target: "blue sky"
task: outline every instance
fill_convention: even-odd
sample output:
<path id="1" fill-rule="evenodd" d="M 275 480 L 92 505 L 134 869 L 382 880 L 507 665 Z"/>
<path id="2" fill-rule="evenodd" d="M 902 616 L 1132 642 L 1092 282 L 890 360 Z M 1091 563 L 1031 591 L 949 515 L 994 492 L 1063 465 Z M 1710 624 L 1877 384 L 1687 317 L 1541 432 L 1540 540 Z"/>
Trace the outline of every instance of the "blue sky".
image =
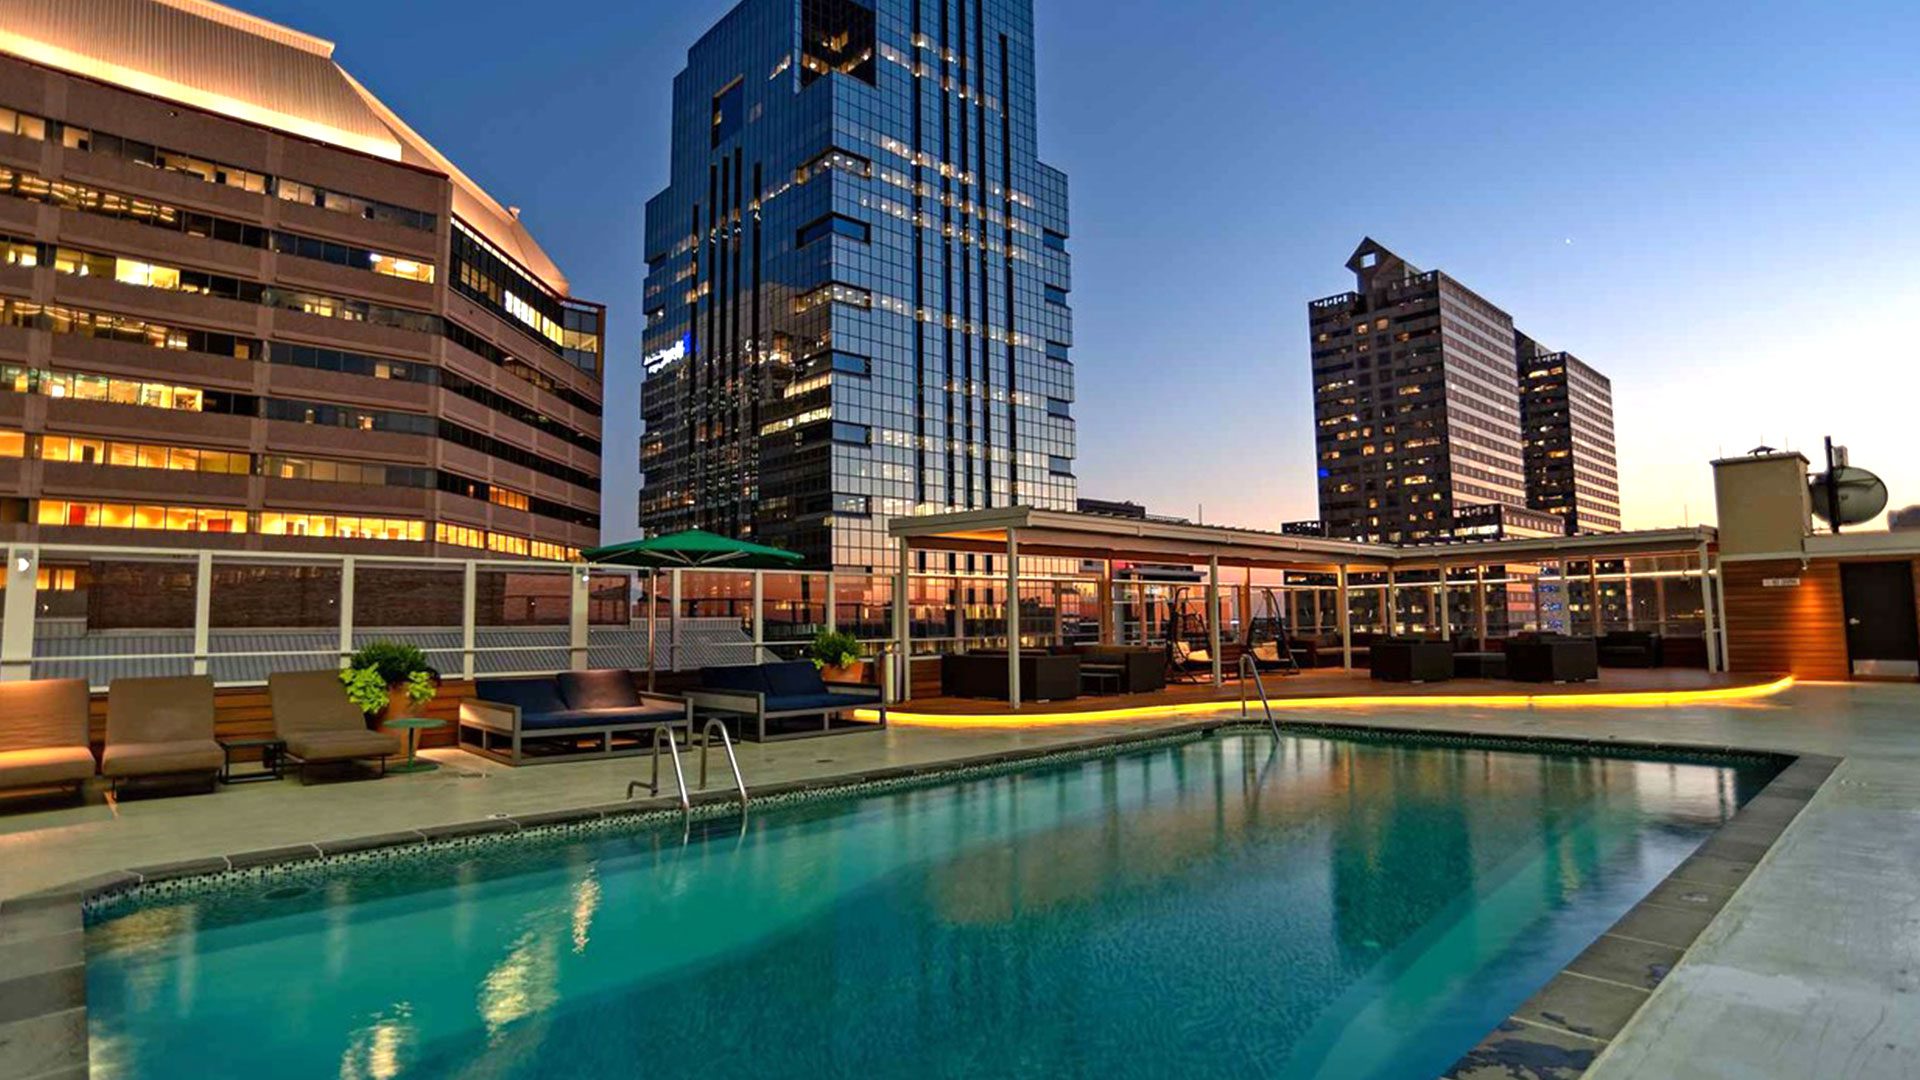
<path id="1" fill-rule="evenodd" d="M 1895 506 L 1920 503 L 1920 182 L 1920 3 L 1434 4 L 1037 0 L 1042 154 L 1071 175 L 1082 494 L 1144 501 L 1158 511 L 1263 527 L 1315 515 L 1305 302 L 1350 287 L 1342 262 L 1366 234 L 1425 268 L 1442 268 L 1506 309 L 1536 338 L 1579 355 L 1614 378 L 1625 510 L 1629 527 L 1713 519 L 1708 459 L 1764 443 L 1814 452 L 1831 432 L 1892 486 Z M 339 61 L 528 223 L 584 296 L 610 305 L 604 529 L 610 541 L 633 533 L 642 204 L 665 183 L 671 81 L 693 40 L 732 5 L 721 0 L 557 4 L 539 21 L 508 0 L 234 0 L 243 9 L 337 41 Z"/>

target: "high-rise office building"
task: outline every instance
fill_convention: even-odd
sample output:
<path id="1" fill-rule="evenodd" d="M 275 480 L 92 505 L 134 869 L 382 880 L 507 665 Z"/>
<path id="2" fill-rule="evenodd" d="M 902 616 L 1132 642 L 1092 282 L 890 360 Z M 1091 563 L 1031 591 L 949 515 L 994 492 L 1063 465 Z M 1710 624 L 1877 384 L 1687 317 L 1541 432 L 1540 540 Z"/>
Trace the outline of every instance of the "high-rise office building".
<path id="1" fill-rule="evenodd" d="M 0 7 L 0 441 L 0 528 L 11 540 L 253 547 L 397 554 L 485 553 L 563 558 L 598 539 L 603 308 L 573 298 L 565 279 L 510 209 L 496 202 L 334 62 L 330 43 L 205 0 L 16 0 Z"/>
<path id="2" fill-rule="evenodd" d="M 1548 350 L 1523 334 L 1516 333 L 1515 345 L 1517 354 L 1528 506 L 1564 518 L 1567 533 L 1619 532 L 1621 522 L 1611 380 L 1569 353 Z"/>
<path id="3" fill-rule="evenodd" d="M 1526 508 L 1512 317 L 1441 271 L 1422 271 L 1369 238 L 1361 243 L 1346 265 L 1356 276 L 1356 290 L 1309 303 L 1321 520 L 1331 536 L 1389 542 L 1412 542 L 1453 536 L 1456 515 L 1480 504 Z"/>
<path id="4" fill-rule="evenodd" d="M 1027 504 L 1069 510 L 1076 505 L 1066 177 L 1037 158 L 1031 0 L 743 0 L 692 47 L 674 86 L 670 186 L 647 203 L 641 525 L 651 534 L 695 526 L 781 545 L 805 554 L 811 566 L 886 569 L 896 560 L 884 526 L 891 515 Z"/>
<path id="5" fill-rule="evenodd" d="M 1321 521 L 1314 524 L 1329 535 L 1389 542 L 1540 536 L 1619 530 L 1620 519 L 1610 380 L 1568 353 L 1550 351 L 1514 329 L 1512 317 L 1441 271 L 1423 271 L 1367 238 L 1346 265 L 1356 276 L 1356 290 L 1309 303 Z"/>

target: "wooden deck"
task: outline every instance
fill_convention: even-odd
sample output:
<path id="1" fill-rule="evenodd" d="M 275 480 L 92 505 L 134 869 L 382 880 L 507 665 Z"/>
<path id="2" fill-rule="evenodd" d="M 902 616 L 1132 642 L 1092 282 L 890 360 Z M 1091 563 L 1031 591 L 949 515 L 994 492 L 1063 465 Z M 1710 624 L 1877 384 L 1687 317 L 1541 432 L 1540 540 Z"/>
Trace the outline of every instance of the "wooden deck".
<path id="1" fill-rule="evenodd" d="M 1366 704 L 1416 703 L 1426 698 L 1432 704 L 1527 705 L 1553 698 L 1595 704 L 1624 700 L 1619 695 L 1645 696 L 1650 702 L 1672 703 L 1672 698 L 1703 697 L 1709 699 L 1759 696 L 1781 685 L 1782 675 L 1770 673 L 1714 674 L 1699 669 L 1604 669 L 1595 682 L 1555 685 L 1484 679 L 1459 679 L 1436 683 L 1408 684 L 1372 680 L 1365 672 L 1333 669 L 1311 670 L 1296 676 L 1263 675 L 1268 697 L 1275 703 Z M 912 699 L 890 710 L 890 717 L 910 723 L 919 718 L 964 718 L 981 722 L 1049 717 L 1058 722 L 1084 713 L 1089 721 L 1112 718 L 1117 711 L 1199 711 L 1242 700 L 1241 684 L 1231 678 L 1220 688 L 1206 683 L 1173 685 L 1161 691 L 1143 694 L 1083 696 L 1068 701 L 1024 702 L 1019 710 L 1010 710 L 1004 701 L 933 696 Z M 1257 692 L 1248 686 L 1248 697 L 1257 698 Z"/>

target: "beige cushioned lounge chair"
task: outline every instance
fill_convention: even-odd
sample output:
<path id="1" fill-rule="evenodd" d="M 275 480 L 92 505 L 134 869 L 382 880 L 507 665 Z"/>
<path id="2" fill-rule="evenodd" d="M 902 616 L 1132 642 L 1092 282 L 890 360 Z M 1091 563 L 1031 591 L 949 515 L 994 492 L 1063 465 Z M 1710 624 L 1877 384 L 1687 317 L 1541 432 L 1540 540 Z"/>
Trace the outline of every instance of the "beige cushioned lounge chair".
<path id="1" fill-rule="evenodd" d="M 205 773 L 211 785 L 223 766 L 223 751 L 215 740 L 214 686 L 209 676 L 114 678 L 109 687 L 106 744 L 102 759 L 102 774 L 115 780 L 170 775 Z"/>
<path id="2" fill-rule="evenodd" d="M 30 788 L 70 785 L 80 791 L 95 774 L 95 762 L 89 746 L 88 719 L 89 695 L 87 683 L 81 679 L 49 679 L 0 682 L 0 788 Z"/>
<path id="3" fill-rule="evenodd" d="M 384 772 L 386 758 L 400 753 L 400 740 L 392 735 L 367 730 L 364 715 L 347 697 L 337 670 L 271 673 L 268 684 L 276 736 L 285 743 L 287 754 L 300 762 L 303 780 L 306 765 L 379 758 Z"/>

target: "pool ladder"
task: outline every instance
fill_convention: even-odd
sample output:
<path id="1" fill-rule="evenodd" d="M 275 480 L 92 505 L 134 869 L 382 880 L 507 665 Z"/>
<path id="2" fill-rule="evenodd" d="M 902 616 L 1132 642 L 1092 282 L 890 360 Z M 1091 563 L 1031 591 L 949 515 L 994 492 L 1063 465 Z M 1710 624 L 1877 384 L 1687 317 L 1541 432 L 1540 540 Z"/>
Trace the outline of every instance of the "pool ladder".
<path id="1" fill-rule="evenodd" d="M 1281 735 L 1269 698 L 1254 657 L 1249 653 L 1242 653 L 1239 658 L 1239 677 L 1241 692 L 1242 719 L 1249 717 L 1249 700 L 1247 690 L 1249 681 L 1257 689 L 1267 721 L 1277 741 Z"/>
<path id="2" fill-rule="evenodd" d="M 630 781 L 627 791 L 627 799 L 633 798 L 635 791 L 643 788 L 656 797 L 661 793 L 660 766 L 663 738 L 666 744 L 666 753 L 671 763 L 676 784 L 678 800 L 684 813 L 691 810 L 689 790 L 680 764 L 678 746 L 669 727 L 654 728 L 651 756 L 651 781 Z M 699 788 L 704 791 L 707 787 L 709 751 L 717 734 L 727 758 L 743 812 L 749 803 L 749 795 L 738 764 L 731 738 L 723 722 L 717 718 L 708 720 L 702 729 Z"/>

